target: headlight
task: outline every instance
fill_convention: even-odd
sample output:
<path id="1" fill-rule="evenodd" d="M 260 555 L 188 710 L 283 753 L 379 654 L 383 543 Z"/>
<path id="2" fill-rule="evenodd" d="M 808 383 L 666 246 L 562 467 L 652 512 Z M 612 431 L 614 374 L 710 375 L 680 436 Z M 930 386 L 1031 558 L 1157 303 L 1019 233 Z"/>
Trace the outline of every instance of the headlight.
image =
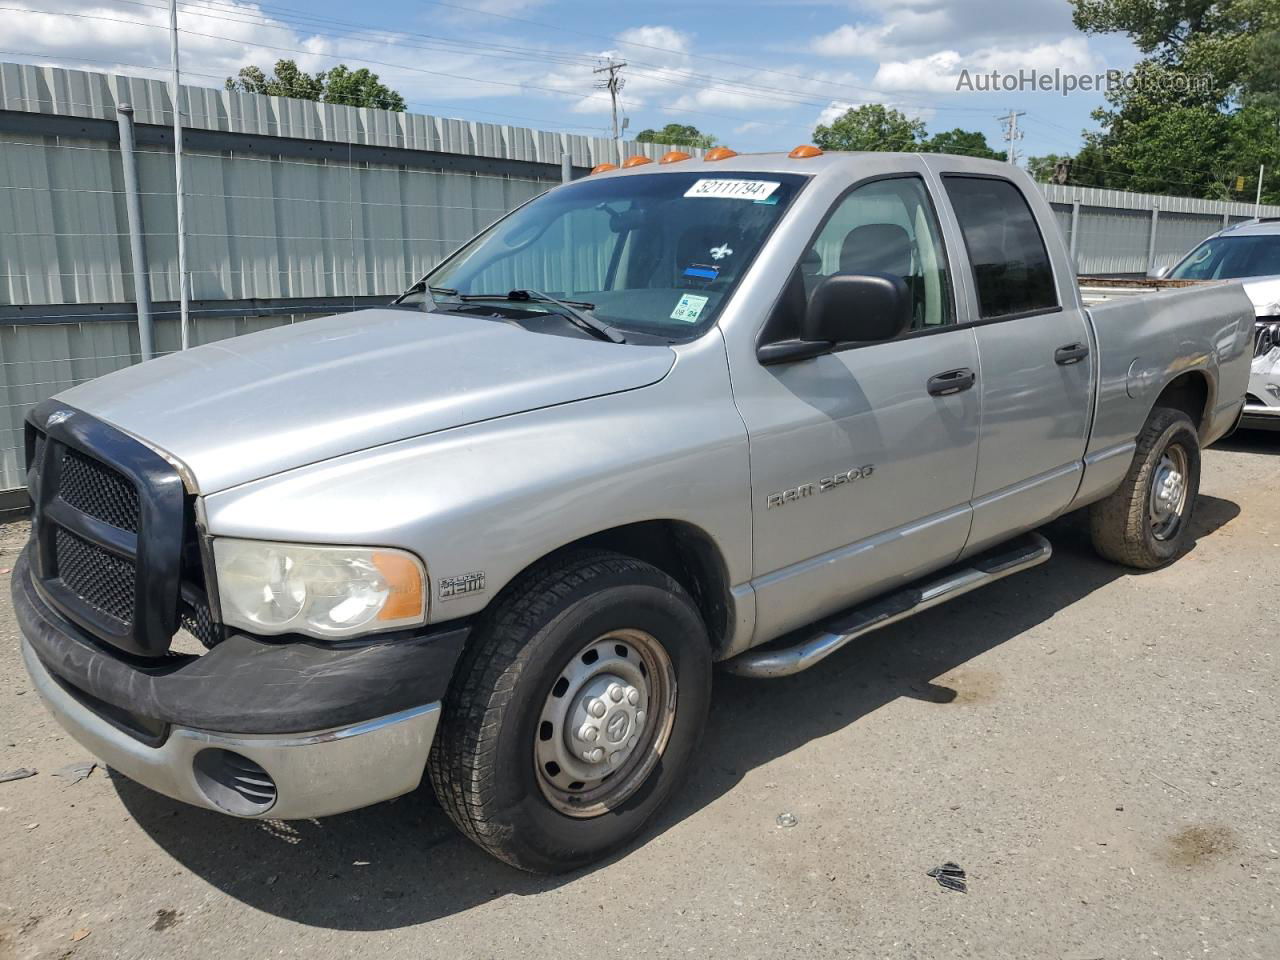
<path id="1" fill-rule="evenodd" d="M 427 603 L 426 576 L 421 562 L 410 553 L 396 549 L 316 546 L 222 538 L 212 541 L 223 623 L 261 634 L 298 633 L 330 638 L 421 624 L 425 621 Z"/>
<path id="2" fill-rule="evenodd" d="M 1270 319 L 1280 317 L 1280 300 L 1270 304 L 1258 306 L 1255 311 L 1257 319 Z"/>

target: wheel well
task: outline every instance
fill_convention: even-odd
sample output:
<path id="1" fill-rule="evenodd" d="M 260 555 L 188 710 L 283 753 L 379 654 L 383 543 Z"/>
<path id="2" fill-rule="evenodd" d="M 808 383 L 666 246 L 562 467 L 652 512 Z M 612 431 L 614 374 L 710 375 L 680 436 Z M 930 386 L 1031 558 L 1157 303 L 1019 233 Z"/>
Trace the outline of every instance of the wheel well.
<path id="1" fill-rule="evenodd" d="M 728 637 L 731 605 L 727 570 L 718 548 L 706 533 L 694 525 L 675 520 L 654 520 L 634 523 L 595 533 L 563 546 L 548 556 L 583 547 L 610 550 L 651 564 L 669 575 L 688 591 L 701 613 L 714 649 L 718 651 Z"/>
<path id="2" fill-rule="evenodd" d="M 1182 411 L 1190 417 L 1198 432 L 1202 430 L 1205 422 L 1209 399 L 1209 383 L 1207 377 L 1200 371 L 1190 371 L 1180 375 L 1165 386 L 1154 405 L 1166 407 Z"/>

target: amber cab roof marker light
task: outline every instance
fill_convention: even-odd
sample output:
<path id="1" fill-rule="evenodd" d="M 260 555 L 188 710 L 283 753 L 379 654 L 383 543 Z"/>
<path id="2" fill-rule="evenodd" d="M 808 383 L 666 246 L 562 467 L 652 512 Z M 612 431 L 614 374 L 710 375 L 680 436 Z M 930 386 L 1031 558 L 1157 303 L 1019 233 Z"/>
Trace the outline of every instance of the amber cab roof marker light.
<path id="1" fill-rule="evenodd" d="M 736 151 L 724 146 L 718 146 L 710 149 L 703 157 L 703 161 L 716 161 L 730 158 L 738 155 Z"/>
<path id="2" fill-rule="evenodd" d="M 691 155 L 685 152 L 676 150 L 672 150 L 663 155 L 658 163 L 663 164 L 669 164 L 691 159 Z"/>
<path id="3" fill-rule="evenodd" d="M 651 158 L 641 154 L 628 157 L 623 164 L 623 168 L 630 168 L 653 162 Z"/>
<path id="4" fill-rule="evenodd" d="M 823 155 L 823 151 L 816 146 L 808 144 L 796 146 L 788 155 L 792 159 L 807 159 Z"/>
<path id="5" fill-rule="evenodd" d="M 607 172 L 618 169 L 617 164 L 606 162 L 602 162 L 591 169 L 590 175 Z"/>

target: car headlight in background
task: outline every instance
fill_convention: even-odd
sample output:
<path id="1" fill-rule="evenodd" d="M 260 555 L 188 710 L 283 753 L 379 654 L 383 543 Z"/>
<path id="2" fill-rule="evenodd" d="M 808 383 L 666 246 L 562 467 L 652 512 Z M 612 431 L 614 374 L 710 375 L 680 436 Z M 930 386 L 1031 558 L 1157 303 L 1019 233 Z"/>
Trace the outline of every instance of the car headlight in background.
<path id="1" fill-rule="evenodd" d="M 223 623 L 261 634 L 299 633 L 327 639 L 425 623 L 427 592 L 425 571 L 419 559 L 406 551 L 384 548 L 317 546 L 224 538 L 212 542 Z"/>
<path id="2" fill-rule="evenodd" d="M 1255 310 L 1256 316 L 1259 320 L 1267 319 L 1280 318 L 1280 301 L 1276 301 L 1270 304 L 1258 306 Z"/>

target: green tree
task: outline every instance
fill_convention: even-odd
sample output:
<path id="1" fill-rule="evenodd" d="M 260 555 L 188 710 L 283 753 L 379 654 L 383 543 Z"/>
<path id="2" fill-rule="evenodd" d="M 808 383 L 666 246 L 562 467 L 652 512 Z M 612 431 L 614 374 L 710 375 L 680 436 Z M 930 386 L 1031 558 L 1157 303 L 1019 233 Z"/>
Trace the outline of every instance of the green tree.
<path id="1" fill-rule="evenodd" d="M 647 129 L 640 131 L 635 138 L 636 142 L 642 142 L 708 149 L 716 143 L 716 136 L 702 132 L 693 125 L 674 123 L 668 123 L 661 130 Z"/>
<path id="2" fill-rule="evenodd" d="M 402 112 L 407 108 L 403 96 L 380 82 L 378 75 L 364 68 L 352 71 L 344 64 L 311 75 L 300 69 L 294 60 L 277 60 L 273 75 L 268 75 L 260 68 L 254 65 L 242 67 L 235 77 L 227 77 L 225 86 L 228 90 L 363 107 L 370 107 Z"/>
<path id="3" fill-rule="evenodd" d="M 1280 162 L 1277 122 L 1280 117 L 1280 2 L 1268 0 L 1073 0 L 1075 25 L 1088 33 L 1125 33 L 1145 56 L 1135 67 L 1133 82 L 1106 93 L 1107 106 L 1093 113 L 1103 130 L 1086 135 L 1086 148 L 1073 164 L 1072 181 L 1088 167 L 1105 185 L 1119 188 L 1217 198 L 1235 195 L 1235 178 L 1245 176 L 1248 190 L 1255 189 L 1259 163 L 1274 169 Z M 1280 197 L 1279 186 L 1264 191 L 1264 200 Z"/>
<path id="4" fill-rule="evenodd" d="M 1007 155 L 992 149 L 983 133 L 956 128 L 952 130 L 937 133 L 920 143 L 917 148 L 921 152 L 950 154 L 988 159 L 1005 160 Z"/>
<path id="5" fill-rule="evenodd" d="M 869 104 L 848 110 L 829 124 L 819 124 L 813 132 L 813 143 L 824 150 L 847 151 L 908 151 L 918 149 L 925 133 L 925 123 L 912 119 L 898 110 L 879 104 Z"/>
<path id="6" fill-rule="evenodd" d="M 1246 104 L 1270 109 L 1280 114 L 1280 29 L 1260 35 L 1255 42 L 1252 56 L 1243 76 L 1243 98 Z"/>

